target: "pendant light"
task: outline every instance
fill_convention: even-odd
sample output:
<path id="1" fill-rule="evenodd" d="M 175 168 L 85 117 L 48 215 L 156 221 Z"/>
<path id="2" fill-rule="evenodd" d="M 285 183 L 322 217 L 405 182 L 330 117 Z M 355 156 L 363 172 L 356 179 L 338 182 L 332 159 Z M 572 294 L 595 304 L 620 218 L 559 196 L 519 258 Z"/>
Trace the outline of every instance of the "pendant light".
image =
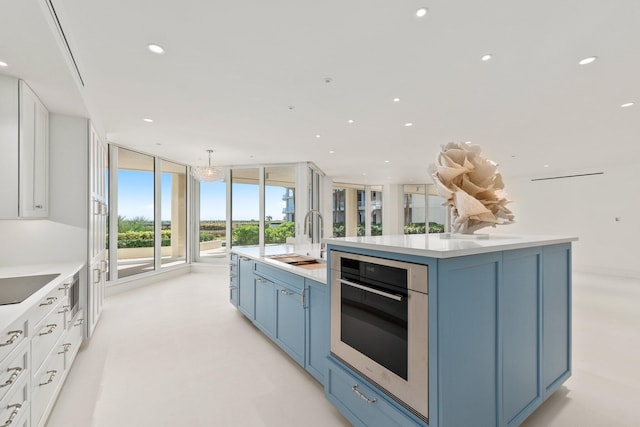
<path id="1" fill-rule="evenodd" d="M 208 182 L 212 182 L 219 181 L 224 179 L 224 172 L 221 170 L 211 166 L 211 155 L 214 150 L 208 149 L 208 166 L 196 166 L 192 167 L 192 176 L 200 181 Z"/>

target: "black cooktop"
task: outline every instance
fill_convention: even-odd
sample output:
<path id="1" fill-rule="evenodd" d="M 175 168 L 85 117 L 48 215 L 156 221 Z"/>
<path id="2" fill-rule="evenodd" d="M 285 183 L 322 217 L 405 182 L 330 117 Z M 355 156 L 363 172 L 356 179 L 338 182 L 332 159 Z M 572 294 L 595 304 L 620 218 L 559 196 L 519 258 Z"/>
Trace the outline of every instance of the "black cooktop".
<path id="1" fill-rule="evenodd" d="M 0 305 L 16 304 L 22 302 L 45 285 L 60 275 L 61 274 L 48 274 L 44 275 L 24 276 L 17 277 L 0 278 Z"/>

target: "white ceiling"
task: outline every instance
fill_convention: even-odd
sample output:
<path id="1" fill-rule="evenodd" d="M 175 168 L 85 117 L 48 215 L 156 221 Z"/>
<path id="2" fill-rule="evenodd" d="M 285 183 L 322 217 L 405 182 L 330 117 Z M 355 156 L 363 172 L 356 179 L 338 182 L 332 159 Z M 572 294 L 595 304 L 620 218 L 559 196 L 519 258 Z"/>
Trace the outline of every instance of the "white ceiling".
<path id="1" fill-rule="evenodd" d="M 124 1 L 52 0 L 86 86 L 79 92 L 56 43 L 44 1 L 7 0 L 0 5 L 0 59 L 10 64 L 0 72 L 25 78 L 52 111 L 92 115 L 110 141 L 188 164 L 206 163 L 206 149 L 213 148 L 215 165 L 312 161 L 336 181 L 373 184 L 427 182 L 427 164 L 432 163 L 442 143 L 470 140 L 483 146 L 485 156 L 499 163 L 502 174 L 537 177 L 596 171 L 608 164 L 640 155 L 640 0 L 549 0 L 527 1 L 501 0 L 364 0 Z M 162 45 L 167 53 L 155 56 L 145 48 L 150 42 Z M 426 18 L 417 18 L 414 13 L 421 5 L 430 8 Z M 577 65 L 581 58 L 595 55 L 599 59 L 590 65 Z M 485 63 L 479 58 L 489 52 L 494 57 Z M 636 102 L 631 108 L 620 108 L 625 102 Z"/>

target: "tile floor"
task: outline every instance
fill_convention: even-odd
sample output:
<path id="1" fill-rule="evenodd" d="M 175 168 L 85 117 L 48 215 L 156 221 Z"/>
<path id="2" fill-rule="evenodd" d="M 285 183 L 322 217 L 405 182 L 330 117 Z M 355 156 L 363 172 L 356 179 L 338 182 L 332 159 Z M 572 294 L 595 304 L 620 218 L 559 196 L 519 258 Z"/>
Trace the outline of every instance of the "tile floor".
<path id="1" fill-rule="evenodd" d="M 325 399 L 320 385 L 241 315 L 228 303 L 227 268 L 219 266 L 206 273 L 193 273 L 109 297 L 100 323 L 90 344 L 81 350 L 48 422 L 48 427 L 143 427 L 147 426 L 198 427 L 218 426 L 225 427 L 341 427 L 350 425 Z M 640 426 L 640 280 L 576 274 L 574 278 L 573 377 L 524 423 L 522 427 L 592 427 Z"/>

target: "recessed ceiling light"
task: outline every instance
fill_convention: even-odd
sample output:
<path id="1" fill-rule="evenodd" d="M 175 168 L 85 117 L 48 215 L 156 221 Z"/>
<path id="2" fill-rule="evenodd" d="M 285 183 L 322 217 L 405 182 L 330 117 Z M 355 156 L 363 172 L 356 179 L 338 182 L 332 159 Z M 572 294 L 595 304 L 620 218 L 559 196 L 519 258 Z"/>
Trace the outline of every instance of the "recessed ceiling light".
<path id="1" fill-rule="evenodd" d="M 419 8 L 416 12 L 416 16 L 419 17 L 423 17 L 427 15 L 428 9 L 425 7 L 421 7 L 423 8 Z"/>
<path id="2" fill-rule="evenodd" d="M 354 123 L 354 120 L 350 119 L 347 121 L 347 122 L 351 124 L 352 123 Z"/>
<path id="3" fill-rule="evenodd" d="M 0 61 L 0 67 L 7 67 L 8 65 L 6 62 L 2 61 Z"/>
<path id="4" fill-rule="evenodd" d="M 335 151 L 334 150 L 330 150 L 329 153 L 330 154 L 335 154 Z"/>
<path id="5" fill-rule="evenodd" d="M 413 126 L 413 123 L 409 122 L 408 122 L 404 124 L 405 127 L 409 127 Z"/>
<path id="6" fill-rule="evenodd" d="M 153 119 L 148 118 L 144 118 L 143 121 L 148 123 L 152 123 L 153 121 Z"/>
<path id="7" fill-rule="evenodd" d="M 487 61 L 491 59 L 492 57 L 492 55 L 490 54 L 486 54 L 481 57 L 482 62 L 483 61 Z"/>
<path id="8" fill-rule="evenodd" d="M 620 106 L 623 108 L 625 108 L 630 107 L 634 105 L 634 102 L 627 102 L 629 103 L 625 103 Z"/>
<path id="9" fill-rule="evenodd" d="M 545 168 L 548 168 L 549 166 L 550 165 L 546 164 L 542 166 Z"/>
<path id="10" fill-rule="evenodd" d="M 592 57 L 587 57 L 579 61 L 579 65 L 586 65 L 591 63 L 595 61 L 598 58 L 595 56 L 590 56 Z"/>
<path id="11" fill-rule="evenodd" d="M 364 176 L 368 175 L 367 174 L 363 172 L 362 175 Z"/>
<path id="12" fill-rule="evenodd" d="M 315 135 L 316 138 L 320 138 L 322 136 L 318 134 Z"/>
<path id="13" fill-rule="evenodd" d="M 393 99 L 393 102 L 399 102 L 400 100 L 401 99 L 397 97 Z"/>
<path id="14" fill-rule="evenodd" d="M 156 44 L 150 44 L 146 47 L 152 52 L 158 54 L 162 54 L 165 52 L 164 48 Z"/>
<path id="15" fill-rule="evenodd" d="M 386 160 L 383 162 L 387 163 L 390 163 L 390 160 Z"/>

